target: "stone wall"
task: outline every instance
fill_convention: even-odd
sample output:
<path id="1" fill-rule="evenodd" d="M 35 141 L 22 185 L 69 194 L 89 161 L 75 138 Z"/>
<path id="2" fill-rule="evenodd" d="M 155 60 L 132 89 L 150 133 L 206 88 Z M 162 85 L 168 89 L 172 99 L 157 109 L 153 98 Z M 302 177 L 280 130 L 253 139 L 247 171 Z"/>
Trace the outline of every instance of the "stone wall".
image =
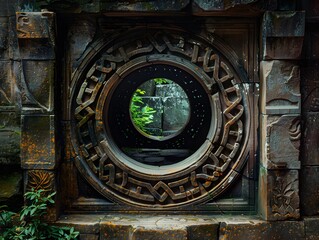
<path id="1" fill-rule="evenodd" d="M 277 0 L 205 1 L 198 0 L 170 1 L 79 1 L 66 1 L 63 5 L 58 1 L 50 1 L 49 5 L 39 0 L 36 8 L 46 8 L 50 11 L 24 13 L 15 11 L 26 9 L 27 2 L 5 0 L 0 2 L 0 168 L 0 205 L 5 204 L 15 207 L 22 204 L 22 192 L 33 188 L 59 192 L 58 174 L 68 174 L 59 171 L 61 131 L 64 119 L 57 124 L 65 110 L 55 109 L 55 104 L 61 93 L 68 91 L 68 86 L 61 90 L 60 79 L 56 79 L 58 69 L 71 72 L 78 66 L 76 59 L 81 58 L 82 52 L 79 48 L 70 49 L 71 55 L 59 60 L 74 64 L 68 69 L 63 69 L 62 64 L 56 62 L 56 53 L 69 44 L 60 44 L 66 36 L 64 31 L 56 28 L 54 11 L 58 14 L 57 21 L 68 19 L 72 13 L 83 20 L 72 31 L 83 31 L 83 38 L 72 39 L 78 35 L 68 33 L 68 40 L 75 41 L 80 45 L 87 46 L 94 36 L 96 23 L 85 14 L 103 14 L 109 17 L 174 15 L 195 16 L 203 18 L 219 16 L 232 17 L 252 17 L 260 21 L 260 37 L 259 69 L 255 71 L 260 73 L 259 160 L 259 164 L 258 210 L 255 216 L 236 221 L 232 219 L 217 220 L 206 224 L 213 224 L 207 234 L 207 239 L 235 239 L 247 239 L 247 233 L 258 240 L 260 230 L 265 234 L 263 239 L 319 239 L 318 225 L 319 221 L 319 137 L 319 34 L 318 30 L 319 4 L 316 0 L 300 1 Z M 116 239 L 121 230 L 115 231 L 110 222 L 123 225 L 117 218 L 111 221 L 111 217 L 103 221 L 87 217 L 84 221 L 75 216 L 70 216 L 69 221 L 60 220 L 61 224 L 75 225 L 82 233 L 82 239 L 104 239 L 105 233 Z M 185 228 L 199 229 L 196 234 L 188 230 L 177 230 L 179 239 L 206 239 L 203 233 L 208 229 L 191 225 Z M 129 234 L 132 230 L 136 236 L 146 236 L 147 230 L 134 231 L 135 227 L 124 221 L 124 234 Z M 61 213 L 58 205 L 51 210 L 49 219 L 56 220 Z M 66 163 L 68 171 L 76 171 L 72 164 Z M 65 152 L 66 158 L 72 159 L 72 152 Z"/>

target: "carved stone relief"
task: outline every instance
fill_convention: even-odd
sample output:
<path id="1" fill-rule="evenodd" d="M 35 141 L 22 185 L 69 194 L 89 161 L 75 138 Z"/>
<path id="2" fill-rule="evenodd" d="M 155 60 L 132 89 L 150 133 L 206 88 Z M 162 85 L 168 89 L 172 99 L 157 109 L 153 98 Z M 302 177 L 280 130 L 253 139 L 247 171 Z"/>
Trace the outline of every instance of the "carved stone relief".
<path id="1" fill-rule="evenodd" d="M 301 99 L 300 88 L 300 75 L 299 66 L 295 65 L 291 62 L 274 60 L 274 61 L 261 61 L 261 68 L 262 96 L 261 112 L 265 114 L 284 114 L 288 113 L 293 114 L 300 113 L 300 103 Z M 279 79 L 278 76 L 282 76 Z"/>
<path id="2" fill-rule="evenodd" d="M 262 165 L 268 169 L 300 169 L 299 152 L 300 143 L 301 135 L 301 123 L 299 115 L 292 115 L 274 116 L 264 115 L 262 118 L 262 122 L 263 130 L 265 135 L 263 139 L 262 145 L 265 146 L 262 155 Z"/>
<path id="3" fill-rule="evenodd" d="M 269 175 L 268 178 L 272 179 L 268 182 L 273 186 L 270 186 L 270 204 L 272 215 L 269 220 L 276 220 L 294 218 L 299 218 L 300 213 L 299 206 L 299 184 L 298 171 L 291 170 L 287 172 L 276 172 L 268 171 Z"/>
<path id="4" fill-rule="evenodd" d="M 31 189 L 38 190 L 42 189 L 44 192 L 48 194 L 54 192 L 55 190 L 55 180 L 54 178 L 55 176 L 53 172 L 42 170 L 29 170 L 27 173 L 27 180 L 26 191 L 31 191 Z"/>
<path id="5" fill-rule="evenodd" d="M 235 178 L 245 162 L 247 138 L 249 131 L 250 107 L 241 82 L 243 78 L 239 71 L 235 71 L 227 59 L 206 41 L 195 36 L 191 37 L 183 32 L 170 30 L 162 31 L 149 29 L 147 33 L 133 31 L 110 42 L 103 39 L 93 47 L 99 52 L 88 66 L 80 65 L 80 71 L 75 73 L 72 87 L 73 97 L 71 110 L 74 120 L 72 135 L 74 148 L 76 153 L 76 164 L 81 173 L 95 189 L 112 200 L 144 208 L 172 208 L 209 200 L 223 192 Z M 188 95 L 192 110 L 190 122 L 183 132 L 172 140 L 159 142 L 153 142 L 144 138 L 131 128 L 126 113 L 131 91 L 138 87 L 140 82 L 158 72 L 179 82 Z M 156 167 L 140 163 L 124 154 L 122 147 L 128 142 L 140 147 L 151 146 L 170 148 L 194 148 L 194 154 L 180 162 L 170 165 Z M 133 78 L 138 73 L 139 79 Z"/>

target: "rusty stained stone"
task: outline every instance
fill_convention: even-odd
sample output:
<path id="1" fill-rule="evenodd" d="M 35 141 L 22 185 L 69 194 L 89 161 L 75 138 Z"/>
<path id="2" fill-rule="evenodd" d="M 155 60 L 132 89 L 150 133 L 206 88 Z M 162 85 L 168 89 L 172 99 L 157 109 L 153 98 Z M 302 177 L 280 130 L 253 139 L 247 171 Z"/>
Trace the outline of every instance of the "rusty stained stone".
<path id="1" fill-rule="evenodd" d="M 261 119 L 262 123 L 261 144 L 261 162 L 264 167 L 268 169 L 300 169 L 299 152 L 301 133 L 301 123 L 299 115 L 286 115 L 280 116 L 266 115 L 262 115 Z"/>
<path id="2" fill-rule="evenodd" d="M 23 60 L 22 62 L 23 78 L 27 87 L 23 90 L 28 92 L 24 93 L 22 90 L 22 94 L 28 95 L 30 102 L 23 104 L 29 108 L 33 108 L 40 109 L 46 112 L 52 112 L 54 107 L 54 85 L 55 69 L 55 65 L 54 61 L 31 61 Z"/>
<path id="3" fill-rule="evenodd" d="M 256 240 L 295 240 L 304 239 L 304 223 L 299 221 L 270 222 L 266 222 L 258 220 L 252 220 L 241 222 L 226 221 L 221 223 L 220 228 L 220 240 L 234 240 L 232 239 L 241 240 L 253 239 Z"/>
<path id="4" fill-rule="evenodd" d="M 217 222 L 216 224 L 198 225 L 193 225 L 187 226 L 187 239 L 190 240 L 212 240 L 216 239 L 217 240 L 219 235 L 219 225 Z"/>
<path id="5" fill-rule="evenodd" d="M 21 164 L 22 168 L 27 169 L 55 169 L 57 161 L 56 160 L 55 134 L 54 119 L 54 115 L 40 116 L 34 116 L 22 115 L 22 123 L 21 146 Z"/>
<path id="6" fill-rule="evenodd" d="M 19 51 L 20 59 L 47 60 L 55 58 L 55 17 L 54 13 L 50 12 L 18 12 L 16 15 L 16 25 L 17 35 L 19 47 Z"/>
<path id="7" fill-rule="evenodd" d="M 307 112 L 309 113 L 304 113 L 303 118 L 303 128 L 302 145 L 301 160 L 301 164 L 307 166 L 319 166 L 319 135 L 318 137 L 319 129 L 319 112 Z"/>
<path id="8" fill-rule="evenodd" d="M 16 16 L 17 38 L 41 38 L 41 39 L 45 38 L 49 38 L 54 39 L 54 28 L 55 20 L 54 22 L 55 14 L 52 12 L 18 12 L 17 11 Z"/>
<path id="9" fill-rule="evenodd" d="M 301 171 L 300 178 L 300 182 L 301 186 L 300 188 L 301 206 L 301 210 L 303 215 L 308 216 L 319 215 L 319 187 L 318 183 L 319 173 L 319 166 L 304 166 Z"/>
<path id="10" fill-rule="evenodd" d="M 302 51 L 303 39 L 305 31 L 305 12 L 284 11 L 280 12 L 266 12 L 264 15 L 262 27 L 262 53 L 263 59 L 298 59 L 300 56 Z"/>
<path id="11" fill-rule="evenodd" d="M 36 190 L 43 190 L 43 194 L 45 195 L 49 195 L 57 190 L 56 183 L 56 176 L 54 171 L 40 170 L 27 170 L 25 175 L 24 188 L 25 192 L 30 191 L 33 189 Z M 53 222 L 57 220 L 59 208 L 59 196 L 58 194 L 54 196 L 55 205 L 51 205 L 47 207 L 47 212 L 44 216 L 45 221 Z"/>
<path id="12" fill-rule="evenodd" d="M 300 210 L 299 206 L 300 202 L 299 195 L 299 185 L 298 170 L 268 170 L 264 168 L 260 168 L 259 189 L 259 211 L 264 219 L 269 221 L 273 221 L 293 219 L 299 219 L 300 215 Z"/>
<path id="13" fill-rule="evenodd" d="M 56 190 L 55 185 L 55 176 L 54 172 L 50 171 L 42 170 L 28 170 L 26 176 L 26 183 L 25 181 L 26 187 L 25 191 L 31 191 L 32 189 L 36 190 L 40 190 L 41 189 L 48 194 L 52 193 Z"/>
<path id="14" fill-rule="evenodd" d="M 264 114 L 273 114 L 300 113 L 301 96 L 300 91 L 300 73 L 299 66 L 287 61 L 281 61 L 275 60 L 273 61 L 262 61 L 260 64 L 261 70 L 261 74 L 260 78 L 261 82 L 261 112 Z"/>
<path id="15" fill-rule="evenodd" d="M 101 224 L 100 231 L 100 240 L 112 240 L 125 239 L 129 240 L 133 239 L 131 237 L 133 233 L 133 227 L 130 225 L 120 225 L 109 223 L 110 224 L 104 223 L 106 224 Z"/>

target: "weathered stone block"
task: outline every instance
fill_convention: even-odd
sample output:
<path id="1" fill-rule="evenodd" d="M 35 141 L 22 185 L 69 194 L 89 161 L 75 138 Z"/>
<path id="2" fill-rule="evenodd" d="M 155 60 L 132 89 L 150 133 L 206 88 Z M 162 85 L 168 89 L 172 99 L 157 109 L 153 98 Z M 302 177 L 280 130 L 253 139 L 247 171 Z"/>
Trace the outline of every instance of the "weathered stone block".
<path id="1" fill-rule="evenodd" d="M 100 231 L 100 240 L 109 240 L 128 239 L 132 239 L 131 237 L 133 233 L 133 227 L 130 225 L 118 225 L 110 223 L 105 223 L 101 222 Z"/>
<path id="2" fill-rule="evenodd" d="M 302 51 L 303 41 L 303 37 L 294 37 L 296 38 L 288 37 L 268 37 L 266 41 L 263 46 L 263 58 L 267 60 L 270 59 L 280 59 L 284 60 L 295 59 L 301 58 L 300 57 Z"/>
<path id="3" fill-rule="evenodd" d="M 261 112 L 264 114 L 277 114 L 296 113 L 300 113 L 301 96 L 300 91 L 300 73 L 299 66 L 287 61 L 262 61 L 260 65 L 261 69 Z"/>
<path id="4" fill-rule="evenodd" d="M 100 220 L 106 215 L 91 214 L 87 215 L 79 214 L 67 214 L 69 215 L 64 215 L 60 216 L 58 221 L 55 224 L 59 226 L 64 226 L 73 227 L 82 234 L 93 235 L 98 235 L 100 231 Z"/>
<path id="5" fill-rule="evenodd" d="M 308 49 L 307 56 L 305 56 L 309 59 L 316 60 L 314 59 L 318 60 L 319 58 L 319 33 L 317 32 L 311 32 L 309 37 L 308 44 L 307 44 L 309 51 Z"/>
<path id="6" fill-rule="evenodd" d="M 304 165 L 314 165 L 319 166 L 319 112 L 315 112 L 317 113 L 304 113 L 303 118 L 303 133 L 302 142 L 303 142 L 302 146 L 303 146 L 301 154 L 301 164 Z"/>
<path id="7" fill-rule="evenodd" d="M 311 63 L 309 63 L 301 68 L 301 81 L 302 89 L 301 87 L 302 99 L 302 108 L 304 113 L 309 112 L 318 112 L 319 110 L 319 62 L 317 61 L 311 61 Z"/>
<path id="8" fill-rule="evenodd" d="M 132 240 L 152 239 L 153 240 L 173 240 L 171 239 L 178 240 L 187 240 L 187 231 L 184 229 L 178 229 L 170 230 L 164 229 L 166 230 L 160 229 L 149 229 L 141 227 L 136 229 L 135 229 L 132 236 Z"/>
<path id="9" fill-rule="evenodd" d="M 20 50 L 18 45 L 18 41 L 16 29 L 16 19 L 15 14 L 14 12 L 14 16 L 10 16 L 9 19 L 9 26 L 8 30 L 9 34 L 8 44 L 9 50 L 9 55 L 10 59 L 14 60 L 19 61 L 21 60 L 20 55 Z"/>
<path id="10" fill-rule="evenodd" d="M 80 234 L 79 239 L 82 240 L 99 240 L 99 235 L 93 234 Z"/>
<path id="11" fill-rule="evenodd" d="M 302 106 L 303 112 L 318 112 L 319 110 L 319 83 L 318 85 L 304 86 L 301 88 L 302 94 Z"/>
<path id="12" fill-rule="evenodd" d="M 56 189 L 55 183 L 56 179 L 55 178 L 55 174 L 53 171 L 39 170 L 30 170 L 26 172 L 25 183 L 25 190 L 27 191 L 31 191 L 32 189 L 36 190 L 40 190 L 41 189 L 45 192 L 49 194 L 55 191 Z"/>
<path id="13" fill-rule="evenodd" d="M 319 166 L 304 166 L 301 171 L 300 178 L 300 182 L 301 186 L 300 188 L 301 206 L 302 214 L 308 216 L 319 215 L 319 185 L 317 184 L 319 177 Z"/>
<path id="14" fill-rule="evenodd" d="M 54 116 L 50 115 L 46 116 L 31 116 L 23 115 L 22 118 L 21 150 L 21 164 L 24 169 L 54 169 L 56 166 L 55 129 L 54 122 Z"/>
<path id="15" fill-rule="evenodd" d="M 231 8 L 237 5 L 242 5 L 249 4 L 257 1 L 255 0 L 232 0 L 228 1 L 222 0 L 213 1 L 205 0 L 194 0 L 193 3 L 193 8 L 195 8 L 195 12 L 197 8 L 198 8 L 203 11 L 210 11 L 225 10 L 229 8 Z"/>
<path id="16" fill-rule="evenodd" d="M 225 222 L 221 222 L 220 229 L 220 240 L 230 240 L 234 239 L 239 240 L 245 240 L 249 239 L 260 240 L 273 240 L 277 239 L 284 240 L 298 240 L 304 238 L 304 226 L 303 222 L 294 221 L 276 222 L 268 222 L 253 220 L 246 221 L 232 221 L 226 220 Z"/>
<path id="17" fill-rule="evenodd" d="M 38 38 L 36 39 L 19 39 L 19 46 L 20 52 L 19 50 L 19 55 L 21 59 L 40 60 L 54 60 L 55 58 L 55 53 L 54 49 L 47 40 L 48 39 L 42 39 Z"/>
<path id="18" fill-rule="evenodd" d="M 306 10 L 307 17 L 314 17 L 319 16 L 319 2 L 316 0 L 308 0 L 306 1 L 302 1 L 300 2 L 302 6 L 302 9 Z"/>
<path id="19" fill-rule="evenodd" d="M 187 239 L 190 240 L 217 240 L 219 235 L 218 231 L 219 229 L 219 224 L 215 223 L 217 224 L 198 225 L 192 225 L 187 227 Z"/>
<path id="20" fill-rule="evenodd" d="M 182 129 L 187 123 L 190 115 L 190 110 L 189 103 L 187 98 L 168 97 L 164 97 L 166 98 L 163 98 L 163 131 L 178 131 Z"/>
<path id="21" fill-rule="evenodd" d="M 74 19 L 74 21 L 71 25 L 68 32 L 68 39 L 69 47 L 68 49 L 70 53 L 69 54 L 72 67 L 72 71 L 73 71 L 77 68 L 80 63 L 80 58 L 82 61 L 81 57 L 91 41 L 92 41 L 95 35 L 96 31 L 96 20 L 91 18 L 89 19 Z"/>
<path id="22" fill-rule="evenodd" d="M 16 15 L 16 21 L 17 37 L 19 40 L 20 57 L 23 59 L 33 59 L 37 60 L 46 59 L 54 59 L 55 55 L 54 51 L 55 43 L 55 17 L 54 13 L 50 12 L 18 12 Z"/>
<path id="23" fill-rule="evenodd" d="M 319 223 L 319 219 L 318 217 L 314 217 L 310 218 L 310 217 L 308 218 L 304 218 L 305 232 L 306 238 L 304 239 L 309 240 L 314 240 L 319 239 L 319 228 L 318 230 Z"/>
<path id="24" fill-rule="evenodd" d="M 0 1 L 0 16 L 8 16 L 8 1 Z"/>
<path id="25" fill-rule="evenodd" d="M 303 37 L 305 30 L 305 12 L 301 11 L 280 11 L 276 12 L 273 11 L 264 13 L 263 24 L 263 36 L 270 37 Z"/>
<path id="26" fill-rule="evenodd" d="M 298 219 L 300 216 L 299 201 L 299 185 L 298 170 L 276 171 L 268 170 L 262 167 L 260 171 L 259 188 L 259 211 L 264 219 L 272 221 L 292 219 Z"/>
<path id="27" fill-rule="evenodd" d="M 307 64 L 302 66 L 300 70 L 301 80 L 301 86 L 314 86 L 319 88 L 319 61 L 310 61 L 312 62 L 307 62 Z M 304 94 L 306 98 L 307 95 Z"/>
<path id="28" fill-rule="evenodd" d="M 17 112 L 0 112 L 0 164 L 3 165 L 14 165 L 12 164 L 20 165 L 20 140 L 21 136 L 20 121 L 20 117 Z"/>
<path id="29" fill-rule="evenodd" d="M 15 83 L 13 80 L 11 73 L 12 73 L 11 68 L 11 62 L 9 61 L 0 61 L 0 106 L 10 106 L 14 105 L 14 95 Z"/>
<path id="30" fill-rule="evenodd" d="M 17 12 L 16 16 L 17 28 L 17 37 L 20 38 L 39 38 L 41 39 L 46 38 L 50 38 L 53 42 L 54 38 L 54 31 L 55 31 L 54 27 L 54 22 L 55 14 L 52 12 Z"/>
<path id="31" fill-rule="evenodd" d="M 112 0 L 114 1 L 101 1 L 101 10 L 104 11 L 115 11 L 148 12 L 169 11 L 180 11 L 188 5 L 190 1 L 188 0 L 181 0 L 177 1 L 163 0 L 159 1 L 155 0 L 151 0 L 146 2 L 142 0 L 132 1 L 116 1 Z"/>
<path id="32" fill-rule="evenodd" d="M 266 12 L 264 15 L 262 30 L 263 28 L 262 37 L 263 41 L 262 45 L 263 59 L 296 59 L 300 57 L 302 49 L 304 32 L 305 32 L 305 12 L 291 12 L 283 11 L 281 12 Z"/>
<path id="33" fill-rule="evenodd" d="M 8 200 L 12 197 L 21 193 L 22 173 L 20 172 L 11 172 L 11 171 L 6 173 L 2 172 L 1 171 L 0 180 L 0 187 L 1 185 L 0 194 L 0 202 Z"/>
<path id="34" fill-rule="evenodd" d="M 264 167 L 268 169 L 300 169 L 299 152 L 301 134 L 301 130 L 300 115 L 291 115 L 275 116 L 263 115 L 261 120 L 262 122 L 261 145 L 261 162 Z"/>
<path id="35" fill-rule="evenodd" d="M 278 3 L 278 10 L 283 11 L 292 11 L 296 10 L 297 4 L 297 0 L 279 0 Z"/>
<path id="36" fill-rule="evenodd" d="M 3 59 L 8 59 L 9 47 L 9 43 L 8 45 L 9 39 L 9 32 L 8 28 L 9 24 L 9 18 L 7 17 L 0 17 L 0 59 L 5 60 Z"/>
<path id="37" fill-rule="evenodd" d="M 27 87 L 23 89 L 22 94 L 28 96 L 29 102 L 24 102 L 23 105 L 29 108 L 37 108 L 47 112 L 52 112 L 54 107 L 54 85 L 55 69 L 55 65 L 53 61 L 22 61 L 22 65 L 24 80 Z"/>

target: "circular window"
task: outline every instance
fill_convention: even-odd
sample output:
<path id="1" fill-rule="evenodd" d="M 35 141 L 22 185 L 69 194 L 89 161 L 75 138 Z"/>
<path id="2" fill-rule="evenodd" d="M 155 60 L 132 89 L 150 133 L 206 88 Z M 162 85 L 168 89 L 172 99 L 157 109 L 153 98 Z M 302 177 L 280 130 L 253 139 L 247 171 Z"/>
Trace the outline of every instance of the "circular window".
<path id="1" fill-rule="evenodd" d="M 207 201 L 217 196 L 230 186 L 245 163 L 250 124 L 249 119 L 249 103 L 242 82 L 243 77 L 225 56 L 218 49 L 218 40 L 214 39 L 214 45 L 202 37 L 176 30 L 141 29 L 97 41 L 74 75 L 70 109 L 73 145 L 76 155 L 75 162 L 80 172 L 93 187 L 102 194 L 113 201 L 144 208 L 155 209 L 177 208 Z"/>

